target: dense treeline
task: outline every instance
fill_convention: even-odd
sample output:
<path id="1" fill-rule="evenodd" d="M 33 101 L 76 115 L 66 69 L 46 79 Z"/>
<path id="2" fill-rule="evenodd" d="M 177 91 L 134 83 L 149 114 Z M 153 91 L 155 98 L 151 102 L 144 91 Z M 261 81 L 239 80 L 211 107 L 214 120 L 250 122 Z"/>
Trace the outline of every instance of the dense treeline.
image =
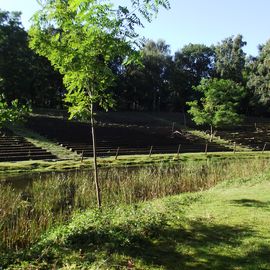
<path id="1" fill-rule="evenodd" d="M 130 65 L 124 69 L 119 58 L 110 64 L 118 78 L 112 90 L 116 103 L 116 110 L 155 111 L 184 111 L 188 110 L 187 102 L 199 100 L 203 94 L 195 89 L 203 79 L 218 79 L 229 80 L 244 88 L 245 93 L 241 95 L 237 111 L 247 115 L 269 115 L 270 93 L 270 41 L 260 46 L 258 57 L 247 56 L 243 49 L 246 43 L 240 34 L 235 37 L 229 37 L 217 44 L 210 47 L 200 44 L 188 44 L 172 55 L 170 51 L 170 46 L 163 40 L 154 41 L 150 40 L 145 41 L 141 47 L 142 65 Z M 28 46 L 28 35 L 21 24 L 20 13 L 0 11 L 0 91 L 9 103 L 17 98 L 23 103 L 30 103 L 34 107 L 62 108 L 64 106 L 62 102 L 65 91 L 62 82 L 62 76 L 52 68 L 48 60 L 35 54 Z"/>
<path id="2" fill-rule="evenodd" d="M 11 13 L 0 10 L 0 91 L 5 97 L 8 103 L 15 99 L 19 99 L 23 103 L 31 103 L 33 107 L 55 107 L 61 105 L 64 92 L 64 88 L 62 82 L 62 78 L 59 73 L 55 72 L 47 59 L 39 56 L 30 49 L 28 45 L 28 34 L 21 25 L 20 14 L 19 12 L 11 12 Z"/>
<path id="3" fill-rule="evenodd" d="M 201 97 L 199 91 L 194 91 L 194 87 L 198 86 L 202 79 L 208 79 L 213 78 L 230 80 L 244 87 L 245 91 L 240 103 L 239 112 L 249 115 L 256 114 L 265 114 L 269 113 L 270 91 L 270 41 L 260 47 L 259 55 L 256 57 L 247 57 L 243 50 L 246 43 L 241 35 L 237 35 L 239 36 L 226 38 L 215 46 L 208 47 L 202 44 L 188 44 L 174 54 L 170 56 L 169 46 L 163 40 L 153 41 L 147 41 L 142 48 L 142 55 L 143 67 L 132 67 L 122 72 L 120 83 L 117 84 L 117 92 L 116 96 L 121 96 L 120 104 L 126 109 L 145 110 L 157 111 L 162 110 L 174 110 L 172 111 L 186 110 L 186 102 L 199 99 Z"/>

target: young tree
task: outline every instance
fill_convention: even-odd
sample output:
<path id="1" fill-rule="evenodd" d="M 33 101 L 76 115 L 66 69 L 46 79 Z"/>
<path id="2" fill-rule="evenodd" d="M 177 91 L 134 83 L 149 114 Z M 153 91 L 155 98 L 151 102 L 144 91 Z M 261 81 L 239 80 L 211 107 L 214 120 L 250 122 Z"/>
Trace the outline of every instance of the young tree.
<path id="1" fill-rule="evenodd" d="M 30 111 L 30 107 L 26 105 L 20 105 L 17 99 L 12 101 L 9 105 L 7 102 L 3 94 L 1 95 L 0 96 L 0 128 L 2 128 L 6 125 L 9 124 L 13 124 L 18 122 L 23 121 Z"/>
<path id="2" fill-rule="evenodd" d="M 213 134 L 213 128 L 215 128 L 227 125 L 234 125 L 238 124 L 241 120 L 241 116 L 237 112 L 237 108 L 241 99 L 245 96 L 245 89 L 234 81 L 214 78 L 215 79 L 203 79 L 198 87 L 194 87 L 194 90 L 202 93 L 203 97 L 199 101 L 192 101 L 187 103 L 190 107 L 189 113 L 190 113 L 194 122 L 199 125 L 203 125 L 208 124 L 210 127 L 210 141 L 212 140 Z"/>
<path id="3" fill-rule="evenodd" d="M 99 208 L 101 205 L 101 199 L 98 178 L 95 141 L 94 116 L 94 105 L 99 104 L 102 108 L 107 109 L 113 105 L 113 100 L 109 89 L 114 82 L 115 76 L 111 69 L 110 63 L 115 59 L 122 56 L 124 60 L 124 64 L 128 64 L 137 58 L 138 54 L 133 49 L 135 39 L 138 36 L 135 31 L 135 26 L 142 26 L 141 17 L 151 21 L 152 16 L 158 12 L 160 5 L 169 9 L 169 2 L 166 0 L 131 0 L 131 13 L 128 7 L 124 6 L 115 7 L 111 1 L 85 0 L 40 0 L 41 10 L 36 13 L 33 18 L 33 24 L 29 31 L 31 39 L 30 46 L 39 54 L 48 58 L 54 67 L 64 76 L 63 80 L 67 90 L 65 100 L 69 105 L 70 118 L 77 117 L 90 119 L 92 131 L 94 175 L 97 194 L 97 203 Z"/>

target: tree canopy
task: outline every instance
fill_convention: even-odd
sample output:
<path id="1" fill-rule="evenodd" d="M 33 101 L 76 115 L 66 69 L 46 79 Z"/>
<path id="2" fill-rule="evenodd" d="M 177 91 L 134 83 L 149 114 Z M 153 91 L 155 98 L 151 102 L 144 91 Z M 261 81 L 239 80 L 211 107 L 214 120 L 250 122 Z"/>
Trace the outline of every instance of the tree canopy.
<path id="1" fill-rule="evenodd" d="M 19 99 L 20 102 L 33 104 L 35 106 L 54 107 L 60 104 L 59 99 L 64 90 L 61 81 L 62 79 L 59 73 L 54 71 L 47 59 L 46 59 L 35 54 L 28 46 L 29 35 L 24 29 L 21 24 L 20 12 L 15 12 L 1 11 L 0 9 L 0 76 L 2 79 L 0 86 L 0 93 L 4 94 L 8 103 L 15 99 Z"/>
<path id="2" fill-rule="evenodd" d="M 120 6 L 116 9 L 111 2 L 107 1 L 75 0 L 64 1 L 58 0 L 55 1 L 43 1 L 43 7 L 34 17 L 32 26 L 29 32 L 31 39 L 30 46 L 39 54 L 47 57 L 55 68 L 61 72 L 64 76 L 64 83 L 67 89 L 66 101 L 72 106 L 69 107 L 72 118 L 77 115 L 81 117 L 91 111 L 91 103 L 97 103 L 102 107 L 107 109 L 113 105 L 111 93 L 107 91 L 112 85 L 115 79 L 115 75 L 112 70 L 110 65 L 117 57 L 122 56 L 124 64 L 128 63 L 138 57 L 138 53 L 133 50 L 134 39 L 137 35 L 134 29 L 135 25 L 143 24 L 139 18 L 139 14 L 142 14 L 145 19 L 150 20 L 153 13 L 158 11 L 158 6 L 161 5 L 168 8 L 168 1 L 131 1 L 135 11 L 131 13 L 127 7 Z"/>
<path id="3" fill-rule="evenodd" d="M 29 80 L 27 79 L 29 74 L 29 67 L 27 62 L 29 61 L 29 50 L 27 46 L 27 34 L 22 27 L 20 20 L 21 12 L 11 12 L 0 11 L 0 76 L 2 79 L 1 88 L 1 92 L 5 94 L 7 100 L 9 101 L 13 100 L 17 98 L 21 95 L 24 96 L 26 90 L 29 86 Z"/>
<path id="4" fill-rule="evenodd" d="M 115 6 L 112 1 L 68 0 L 41 0 L 41 11 L 34 17 L 33 26 L 29 33 L 22 26 L 19 12 L 0 11 L 0 93 L 4 94 L 9 105 L 15 98 L 24 103 L 31 103 L 34 107 L 64 108 L 63 96 L 67 96 L 66 100 L 74 117 L 80 117 L 87 116 L 90 107 L 84 106 L 89 98 L 85 87 L 79 88 L 86 83 L 82 76 L 89 73 L 97 94 L 91 96 L 98 109 L 102 108 L 109 109 L 113 104 L 116 110 L 163 111 L 187 111 L 186 101 L 199 100 L 203 94 L 198 91 L 193 91 L 192 87 L 199 85 L 202 78 L 218 78 L 232 80 L 243 85 L 247 92 L 245 99 L 241 101 L 241 112 L 256 115 L 269 115 L 269 68 L 268 59 L 269 42 L 260 46 L 259 56 L 253 57 L 247 57 L 243 50 L 246 43 L 241 35 L 228 37 L 219 43 L 210 47 L 200 44 L 187 44 L 172 55 L 168 44 L 163 40 L 140 40 L 135 28 L 144 24 L 144 19 L 151 21 L 151 19 L 161 6 L 168 8 L 170 4 L 166 1 L 131 0 L 120 6 Z M 29 35 L 37 30 L 42 30 L 42 35 L 34 41 L 38 55 L 28 48 Z M 41 37 L 50 52 L 51 61 L 45 57 L 46 51 L 40 46 Z M 72 69 L 74 80 L 67 73 L 66 67 Z M 61 56 L 56 56 L 55 52 L 61 48 Z M 99 38 L 99 42 L 94 42 L 94 35 Z M 91 24 L 86 20 L 95 18 Z M 87 63 L 88 70 L 81 67 Z M 134 59 L 140 59 L 139 66 Z M 66 85 L 62 82 L 64 73 Z M 99 80 L 99 70 L 103 77 Z M 65 23 L 70 19 L 72 24 Z M 55 14 L 58 19 L 52 19 Z M 91 69 L 96 73 L 90 74 Z M 53 6 L 58 8 L 53 11 Z M 104 31 L 99 31 L 102 26 Z M 105 16 L 107 20 L 101 20 Z M 85 30 L 91 27 L 91 31 Z"/>
<path id="5" fill-rule="evenodd" d="M 181 50 L 175 53 L 175 62 L 184 69 L 192 80 L 192 85 L 198 85 L 202 78 L 208 78 L 213 75 L 214 65 L 214 52 L 213 48 L 206 46 L 202 44 L 189 44 L 184 46 Z"/>
<path id="6" fill-rule="evenodd" d="M 171 62 L 170 49 L 168 44 L 163 40 L 159 40 L 156 42 L 149 40 L 145 44 L 142 50 L 142 58 L 145 89 L 144 92 L 145 98 L 149 100 L 145 102 L 149 109 L 153 111 L 159 111 L 166 106 L 167 101 L 165 97 L 168 97 L 167 89 L 168 77 L 168 70 L 170 66 Z"/>
<path id="7" fill-rule="evenodd" d="M 246 54 L 244 53 L 243 48 L 247 43 L 243 39 L 242 35 L 238 35 L 234 38 L 233 36 L 225 39 L 215 47 L 216 61 L 216 71 L 220 78 L 232 80 L 239 83 L 243 83 L 243 71 L 245 64 L 245 58 Z"/>
<path id="8" fill-rule="evenodd" d="M 256 106 L 256 104 L 265 108 L 269 111 L 270 99 L 270 39 L 266 44 L 260 47 L 260 51 L 258 57 L 254 59 L 249 64 L 248 87 L 253 93 L 252 104 Z"/>

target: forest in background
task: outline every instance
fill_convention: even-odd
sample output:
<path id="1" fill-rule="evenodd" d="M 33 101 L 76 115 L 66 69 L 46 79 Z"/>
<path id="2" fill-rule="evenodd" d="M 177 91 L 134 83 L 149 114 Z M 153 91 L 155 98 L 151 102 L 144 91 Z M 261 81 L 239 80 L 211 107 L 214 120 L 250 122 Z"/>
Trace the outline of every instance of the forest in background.
<path id="1" fill-rule="evenodd" d="M 110 63 L 112 69 L 117 76 L 113 87 L 107 91 L 112 93 L 115 101 L 115 110 L 122 111 L 188 111 L 187 102 L 200 100 L 202 94 L 194 88 L 201 84 L 202 79 L 208 79 L 213 78 L 231 80 L 244 88 L 245 92 L 242 96 L 238 108 L 238 113 L 246 115 L 269 116 L 270 90 L 270 40 L 264 44 L 259 45 L 259 56 L 247 56 L 244 50 L 246 43 L 241 34 L 229 37 L 210 47 L 203 44 L 187 44 L 173 55 L 170 51 L 170 45 L 164 40 L 143 40 L 140 45 L 140 52 L 142 56 L 142 65 L 130 65 L 126 68 L 121 64 L 123 59 L 116 59 Z M 61 75 L 51 67 L 50 62 L 45 58 L 37 55 L 28 46 L 29 39 L 27 31 L 22 26 L 19 12 L 0 11 L 0 93 L 9 102 L 15 99 L 19 99 L 20 103 L 29 104 L 34 108 L 54 108 L 61 109 L 65 108 L 63 100 L 65 93 Z"/>

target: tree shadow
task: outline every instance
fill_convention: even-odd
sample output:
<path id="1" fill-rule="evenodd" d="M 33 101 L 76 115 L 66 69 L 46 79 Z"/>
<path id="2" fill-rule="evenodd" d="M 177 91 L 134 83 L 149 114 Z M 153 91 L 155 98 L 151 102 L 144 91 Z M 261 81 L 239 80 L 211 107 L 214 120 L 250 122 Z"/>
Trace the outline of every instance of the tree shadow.
<path id="1" fill-rule="evenodd" d="M 270 201 L 263 202 L 263 201 L 251 199 L 240 199 L 238 200 L 231 200 L 230 202 L 233 204 L 242 206 L 247 207 L 264 208 L 269 208 L 270 206 Z"/>
<path id="2" fill-rule="evenodd" d="M 237 251 L 244 238 L 252 236 L 256 234 L 252 229 L 244 226 L 231 226 L 219 224 L 212 224 L 202 221 L 190 221 L 188 225 L 188 229 L 180 227 L 175 229 L 164 225 L 156 229 L 144 227 L 143 231 L 137 232 L 132 231 L 122 226 L 109 227 L 98 231 L 93 229 L 84 231 L 69 237 L 64 247 L 57 247 L 63 249 L 66 254 L 69 253 L 80 252 L 81 256 L 80 261 L 89 263 L 95 261 L 93 254 L 97 251 L 102 252 L 108 258 L 114 255 L 124 256 L 130 258 L 134 261 L 134 265 L 133 269 L 141 269 L 136 267 L 136 261 L 140 260 L 146 265 L 154 267 L 161 267 L 166 270 L 183 269 L 241 269 L 246 266 L 249 269 L 270 269 L 270 268 L 257 268 L 257 264 L 269 264 L 270 246 L 264 245 L 253 249 L 252 253 L 246 252 L 241 255 Z M 126 266 L 126 262 L 123 261 L 122 269 Z"/>

